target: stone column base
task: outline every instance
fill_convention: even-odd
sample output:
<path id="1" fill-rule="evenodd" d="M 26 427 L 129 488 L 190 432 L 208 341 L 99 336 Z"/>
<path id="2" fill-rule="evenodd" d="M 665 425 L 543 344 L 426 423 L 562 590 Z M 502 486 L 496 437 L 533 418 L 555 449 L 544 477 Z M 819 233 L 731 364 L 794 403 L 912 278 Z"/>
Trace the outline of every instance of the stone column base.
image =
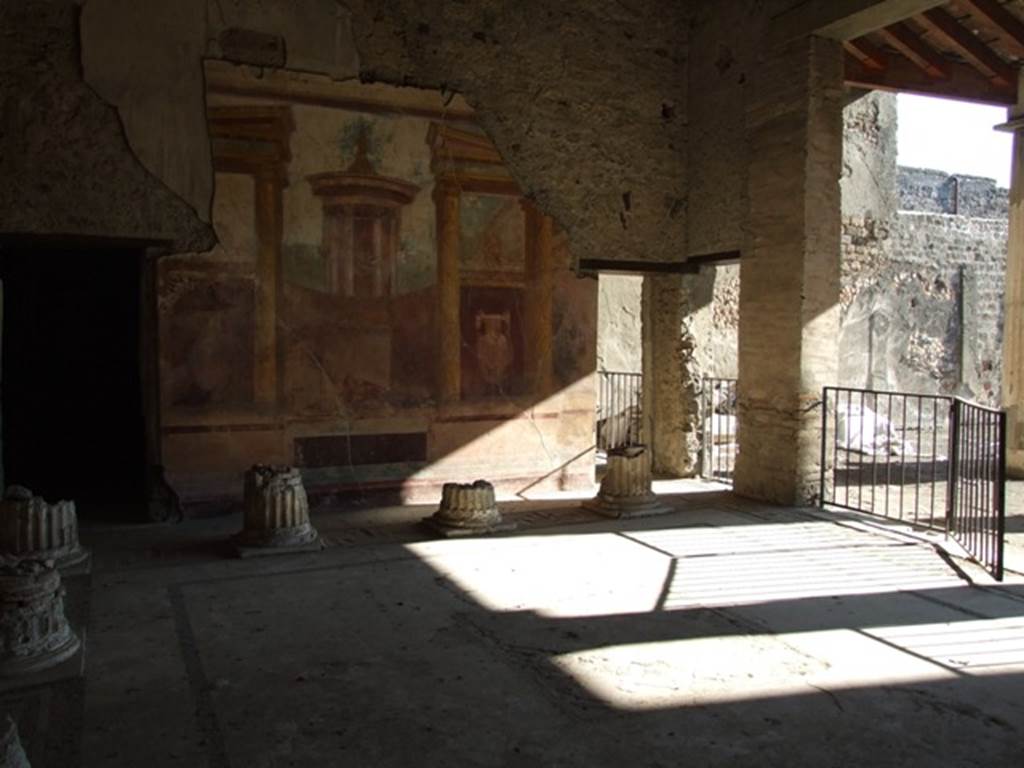
<path id="1" fill-rule="evenodd" d="M 435 514 L 423 520 L 423 525 L 433 533 L 446 537 L 455 537 L 491 534 L 515 529 L 515 523 L 504 521 L 495 501 L 494 487 L 481 479 L 471 484 L 446 483 L 443 487 L 441 504 Z"/>
<path id="2" fill-rule="evenodd" d="M 232 541 L 236 554 L 241 557 L 318 551 L 324 547 L 318 533 L 309 520 L 308 502 L 299 471 L 291 467 L 276 467 L 256 465 L 246 473 L 244 497 L 245 511 L 244 528 Z"/>
<path id="3" fill-rule="evenodd" d="M 600 490 L 595 499 L 583 503 L 584 508 L 612 518 L 631 518 L 658 515 L 672 511 L 671 507 L 661 503 L 651 489 L 652 477 L 650 454 L 644 446 L 630 446 L 609 452 L 606 474 L 602 481 Z"/>

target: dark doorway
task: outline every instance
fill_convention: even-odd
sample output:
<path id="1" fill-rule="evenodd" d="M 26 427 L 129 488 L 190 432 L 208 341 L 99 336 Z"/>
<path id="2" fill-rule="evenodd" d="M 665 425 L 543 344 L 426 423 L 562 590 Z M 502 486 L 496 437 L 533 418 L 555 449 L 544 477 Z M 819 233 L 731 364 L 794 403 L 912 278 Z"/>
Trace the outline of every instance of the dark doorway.
<path id="1" fill-rule="evenodd" d="M 81 516 L 104 519 L 137 520 L 145 519 L 146 457 L 140 357 L 140 273 L 143 253 L 138 249 L 13 248 L 0 250 L 0 273 L 3 279 L 2 400 L 4 483 L 24 485 L 51 502 L 61 498 L 75 500 Z"/>

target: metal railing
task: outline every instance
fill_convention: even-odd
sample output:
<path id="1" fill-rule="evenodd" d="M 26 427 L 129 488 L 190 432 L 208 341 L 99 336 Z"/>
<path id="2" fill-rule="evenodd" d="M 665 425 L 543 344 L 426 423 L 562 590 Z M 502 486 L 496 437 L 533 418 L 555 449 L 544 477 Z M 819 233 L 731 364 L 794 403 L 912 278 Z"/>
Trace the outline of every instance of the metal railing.
<path id="1" fill-rule="evenodd" d="M 823 393 L 820 486 L 820 503 L 868 513 L 944 532 L 955 539 L 998 580 L 1002 578 L 1002 531 L 1004 523 L 1005 425 L 1005 414 L 952 397 L 827 386 Z"/>
<path id="2" fill-rule="evenodd" d="M 640 444 L 642 440 L 642 374 L 633 372 L 598 371 L 598 393 L 596 435 L 596 443 L 598 450 L 605 452 L 627 446 Z"/>
<path id="3" fill-rule="evenodd" d="M 701 410 L 703 422 L 702 443 L 701 476 L 706 479 L 732 484 L 738 447 L 736 427 L 737 423 L 737 380 L 730 378 L 717 378 L 705 377 L 703 381 L 701 400 L 702 404 Z"/>
<path id="4" fill-rule="evenodd" d="M 975 559 L 989 570 L 998 581 L 1003 579 L 1003 545 L 1005 534 L 1005 479 L 1006 413 L 957 399 L 952 412 L 951 468 L 950 481 L 951 512 L 946 529 Z"/>

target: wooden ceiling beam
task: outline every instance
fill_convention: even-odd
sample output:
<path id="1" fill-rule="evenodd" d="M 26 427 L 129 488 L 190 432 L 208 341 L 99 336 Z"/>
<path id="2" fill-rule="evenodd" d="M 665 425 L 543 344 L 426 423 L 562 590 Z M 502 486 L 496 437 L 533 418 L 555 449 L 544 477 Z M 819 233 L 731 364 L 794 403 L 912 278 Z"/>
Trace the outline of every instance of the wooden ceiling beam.
<path id="1" fill-rule="evenodd" d="M 903 22 L 885 27 L 879 31 L 886 41 L 933 79 L 940 80 L 949 78 L 950 62 L 943 58 L 941 54 L 926 43 L 909 27 Z"/>
<path id="2" fill-rule="evenodd" d="M 768 42 L 776 45 L 813 34 L 841 41 L 851 40 L 943 4 L 945 0 L 790 0 L 788 8 L 775 15 L 771 20 L 767 33 Z"/>
<path id="3" fill-rule="evenodd" d="M 994 0 L 960 0 L 961 4 L 973 13 L 989 21 L 1006 44 L 1010 45 L 1019 55 L 1024 55 L 1024 23 L 1002 5 Z"/>
<path id="4" fill-rule="evenodd" d="M 998 86 L 1015 86 L 1017 79 L 1015 69 L 1000 57 L 993 49 L 989 47 L 945 10 L 937 8 L 927 11 L 917 18 L 920 22 L 958 51 L 967 61 L 988 77 Z"/>
<path id="5" fill-rule="evenodd" d="M 859 60 L 866 68 L 877 71 L 883 71 L 888 65 L 889 57 L 869 40 L 864 37 L 852 40 L 844 41 L 843 45 L 847 52 Z"/>
<path id="6" fill-rule="evenodd" d="M 871 70 L 851 55 L 847 53 L 845 68 L 845 82 L 850 87 L 912 93 L 970 101 L 984 104 L 1008 107 L 1016 104 L 1016 89 L 998 86 L 971 66 L 955 62 L 947 62 L 950 77 L 941 81 L 933 78 L 915 64 L 901 57 L 893 57 L 884 71 Z"/>

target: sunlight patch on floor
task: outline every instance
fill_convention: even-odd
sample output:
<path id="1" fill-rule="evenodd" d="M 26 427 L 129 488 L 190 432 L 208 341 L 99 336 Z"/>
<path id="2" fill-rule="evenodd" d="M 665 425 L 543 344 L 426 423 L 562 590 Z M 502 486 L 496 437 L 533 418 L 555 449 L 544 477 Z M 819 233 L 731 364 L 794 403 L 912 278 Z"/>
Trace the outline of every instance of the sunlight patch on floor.
<path id="1" fill-rule="evenodd" d="M 551 661 L 595 697 L 618 710 L 643 711 L 685 706 L 698 706 L 834 692 L 853 688 L 953 680 L 955 673 L 914 658 L 845 629 L 779 635 L 715 637 L 623 645 L 558 656 Z"/>

